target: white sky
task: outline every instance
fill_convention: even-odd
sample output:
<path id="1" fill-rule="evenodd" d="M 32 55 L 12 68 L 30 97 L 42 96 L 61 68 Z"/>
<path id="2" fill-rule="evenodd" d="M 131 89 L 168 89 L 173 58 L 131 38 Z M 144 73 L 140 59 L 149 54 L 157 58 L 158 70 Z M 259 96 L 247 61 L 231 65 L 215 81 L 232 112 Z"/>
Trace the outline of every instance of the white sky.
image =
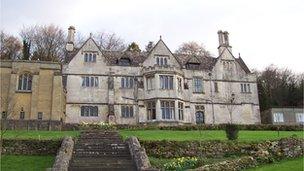
<path id="1" fill-rule="evenodd" d="M 271 64 L 274 64 L 280 67 L 286 67 L 298 73 L 304 71 L 304 55 L 302 55 L 304 35 L 304 0 L 251 0 L 179 0 L 80 0 L 1 0 L 1 29 L 10 34 L 18 35 L 19 30 L 24 26 L 39 24 L 54 24 L 66 29 L 71 25 L 76 26 L 76 32 L 80 32 L 88 37 L 90 32 L 99 32 L 104 31 L 117 33 L 121 37 L 127 42 L 135 41 L 139 43 L 142 49 L 147 42 L 151 40 L 156 42 L 161 34 L 163 39 L 173 52 L 182 42 L 193 41 L 204 43 L 206 47 L 213 55 L 217 56 L 218 39 L 217 34 L 217 30 L 227 30 L 230 34 L 230 43 L 236 57 L 240 51 L 242 57 L 250 69 L 262 69 Z"/>

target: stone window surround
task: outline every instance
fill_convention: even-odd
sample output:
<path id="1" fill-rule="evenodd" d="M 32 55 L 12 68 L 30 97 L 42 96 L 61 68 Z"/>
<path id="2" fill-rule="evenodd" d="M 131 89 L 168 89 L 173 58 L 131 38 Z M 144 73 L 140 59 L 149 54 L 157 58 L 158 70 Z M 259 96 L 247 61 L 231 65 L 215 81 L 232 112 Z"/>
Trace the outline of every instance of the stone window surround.
<path id="1" fill-rule="evenodd" d="M 135 82 L 134 77 L 130 76 L 125 76 L 121 77 L 121 82 L 120 89 L 133 89 Z"/>
<path id="2" fill-rule="evenodd" d="M 156 114 L 157 116 L 156 111 L 156 101 L 148 101 L 147 104 L 147 120 L 150 121 L 152 120 L 156 120 Z M 154 119 L 153 117 L 154 115 Z"/>
<path id="3" fill-rule="evenodd" d="M 121 105 L 121 117 L 124 118 L 133 118 L 134 116 L 134 109 L 133 105 Z"/>
<path id="4" fill-rule="evenodd" d="M 82 106 L 79 108 L 81 108 L 80 112 L 80 116 L 83 117 L 98 117 L 98 106 Z"/>
<path id="5" fill-rule="evenodd" d="M 99 87 L 99 78 L 96 76 L 83 76 L 81 77 L 82 79 L 82 87 L 85 88 Z"/>
<path id="6" fill-rule="evenodd" d="M 84 52 L 84 56 L 83 54 L 84 58 L 84 62 L 87 63 L 96 63 L 97 53 L 98 52 Z"/>
<path id="7" fill-rule="evenodd" d="M 162 120 L 175 120 L 175 101 L 165 100 L 160 100 L 161 116 Z"/>
<path id="8" fill-rule="evenodd" d="M 32 90 L 32 85 L 33 75 L 31 73 L 27 72 L 24 72 L 18 75 L 17 87 L 17 90 L 15 91 L 20 92 L 31 92 Z"/>
<path id="9" fill-rule="evenodd" d="M 248 83 L 242 83 L 240 84 L 241 88 L 241 93 L 252 93 L 251 90 L 250 84 Z"/>
<path id="10" fill-rule="evenodd" d="M 193 86 L 192 84 L 193 92 L 193 94 L 204 94 L 204 87 L 203 78 L 199 77 L 193 77 L 192 82 Z"/>
<path id="11" fill-rule="evenodd" d="M 275 112 L 277 113 L 273 113 L 273 122 L 277 123 L 281 123 L 284 122 L 284 113 L 280 112 Z"/>
<path id="12" fill-rule="evenodd" d="M 159 66 L 168 66 L 169 60 L 169 56 L 167 55 L 163 55 L 155 54 L 154 56 L 155 60 L 155 64 Z"/>
<path id="13" fill-rule="evenodd" d="M 159 75 L 159 89 L 162 90 L 173 90 L 174 88 L 174 76 L 170 75 Z"/>

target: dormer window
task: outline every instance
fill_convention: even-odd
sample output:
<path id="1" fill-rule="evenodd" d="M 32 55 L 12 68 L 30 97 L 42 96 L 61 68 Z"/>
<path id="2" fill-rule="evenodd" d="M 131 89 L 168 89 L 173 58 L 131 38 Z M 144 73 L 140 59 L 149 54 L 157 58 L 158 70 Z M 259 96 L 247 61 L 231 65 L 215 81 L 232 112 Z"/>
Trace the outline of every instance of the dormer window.
<path id="1" fill-rule="evenodd" d="M 84 62 L 96 62 L 96 58 L 97 54 L 95 53 L 85 53 L 84 56 Z"/>
<path id="2" fill-rule="evenodd" d="M 186 69 L 195 70 L 199 70 L 200 68 L 200 63 L 199 59 L 195 56 L 193 56 L 187 61 L 186 65 Z"/>
<path id="3" fill-rule="evenodd" d="M 200 66 L 200 64 L 198 63 L 186 63 L 186 69 L 195 70 L 199 70 Z"/>
<path id="4" fill-rule="evenodd" d="M 118 65 L 123 66 L 130 66 L 131 64 L 131 62 L 129 58 L 120 58 L 118 61 Z"/>
<path id="5" fill-rule="evenodd" d="M 168 64 L 168 57 L 166 56 L 155 56 L 156 58 L 156 64 L 159 66 L 167 66 Z"/>

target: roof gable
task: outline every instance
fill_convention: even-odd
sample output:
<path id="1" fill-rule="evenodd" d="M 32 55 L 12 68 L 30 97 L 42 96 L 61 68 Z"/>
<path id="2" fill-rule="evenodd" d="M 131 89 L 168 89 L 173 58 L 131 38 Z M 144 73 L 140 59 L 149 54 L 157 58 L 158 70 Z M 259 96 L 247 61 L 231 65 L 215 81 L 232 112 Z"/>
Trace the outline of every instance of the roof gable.
<path id="1" fill-rule="evenodd" d="M 167 56 L 169 60 L 168 63 L 170 65 L 175 66 L 180 68 L 181 66 L 181 65 L 178 60 L 167 46 L 161 38 L 156 44 L 150 51 L 147 55 L 147 58 L 143 61 L 143 65 L 146 66 L 152 66 L 156 64 L 155 56 Z"/>

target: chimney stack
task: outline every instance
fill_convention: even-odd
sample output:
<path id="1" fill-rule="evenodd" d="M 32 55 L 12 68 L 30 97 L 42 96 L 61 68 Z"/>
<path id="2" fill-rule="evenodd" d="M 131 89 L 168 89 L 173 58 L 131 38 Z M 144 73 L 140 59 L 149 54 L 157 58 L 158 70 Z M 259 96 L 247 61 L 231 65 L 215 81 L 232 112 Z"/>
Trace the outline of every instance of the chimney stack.
<path id="1" fill-rule="evenodd" d="M 229 33 L 226 31 L 219 30 L 218 33 L 219 41 L 219 45 L 218 50 L 219 48 L 219 54 L 221 54 L 225 48 L 228 48 L 231 52 L 231 46 L 229 44 Z"/>
<path id="2" fill-rule="evenodd" d="M 66 46 L 66 50 L 68 51 L 72 51 L 74 50 L 74 46 L 75 28 L 74 26 L 70 26 L 68 29 L 68 34 Z"/>

